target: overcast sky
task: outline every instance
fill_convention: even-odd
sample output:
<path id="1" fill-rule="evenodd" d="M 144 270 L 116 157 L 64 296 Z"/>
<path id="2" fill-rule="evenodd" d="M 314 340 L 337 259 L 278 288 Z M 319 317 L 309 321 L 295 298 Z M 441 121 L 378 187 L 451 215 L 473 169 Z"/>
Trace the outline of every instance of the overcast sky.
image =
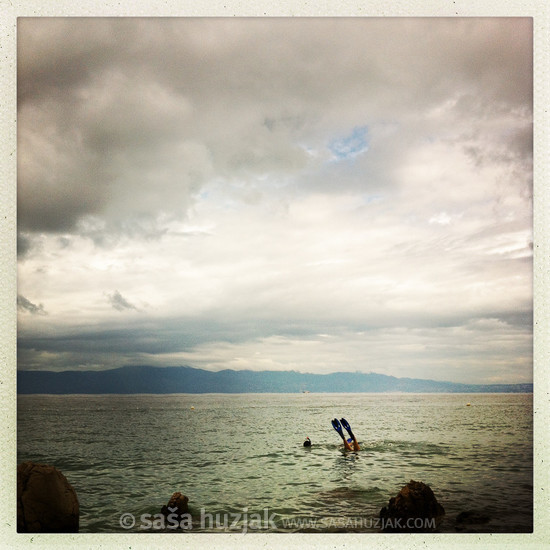
<path id="1" fill-rule="evenodd" d="M 18 364 L 21 369 L 99 369 L 131 364 L 312 372 L 357 371 L 473 383 L 532 382 L 532 21 L 526 18 L 450 19 L 330 19 L 18 19 Z"/>

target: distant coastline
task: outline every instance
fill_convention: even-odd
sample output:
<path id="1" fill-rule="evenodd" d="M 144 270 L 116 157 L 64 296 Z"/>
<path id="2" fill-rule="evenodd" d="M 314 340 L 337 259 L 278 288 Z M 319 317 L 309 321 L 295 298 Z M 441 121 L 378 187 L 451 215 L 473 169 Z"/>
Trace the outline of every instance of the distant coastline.
<path id="1" fill-rule="evenodd" d="M 341 372 L 326 374 L 315 374 L 285 371 L 224 370 L 215 372 L 184 366 L 173 367 L 128 366 L 100 371 L 48 371 L 26 370 L 17 372 L 17 394 L 142 394 L 207 393 L 388 393 L 396 392 L 409 393 L 533 393 L 533 383 L 503 384 L 468 384 L 421 379 L 401 378 L 375 373 Z"/>

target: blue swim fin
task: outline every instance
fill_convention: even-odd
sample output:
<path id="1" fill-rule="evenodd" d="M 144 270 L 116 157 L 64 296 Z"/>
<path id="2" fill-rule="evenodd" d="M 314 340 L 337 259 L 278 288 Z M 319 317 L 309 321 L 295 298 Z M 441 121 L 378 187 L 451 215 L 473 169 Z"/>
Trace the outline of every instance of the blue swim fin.
<path id="1" fill-rule="evenodd" d="M 353 440 L 356 437 L 354 436 L 350 426 L 346 419 L 345 418 L 341 418 L 340 420 L 341 424 L 347 431 Z"/>
<path id="2" fill-rule="evenodd" d="M 342 428 L 339 421 L 336 418 L 331 421 L 332 423 L 333 428 L 337 431 L 343 440 L 345 440 L 345 438 L 342 431 Z"/>

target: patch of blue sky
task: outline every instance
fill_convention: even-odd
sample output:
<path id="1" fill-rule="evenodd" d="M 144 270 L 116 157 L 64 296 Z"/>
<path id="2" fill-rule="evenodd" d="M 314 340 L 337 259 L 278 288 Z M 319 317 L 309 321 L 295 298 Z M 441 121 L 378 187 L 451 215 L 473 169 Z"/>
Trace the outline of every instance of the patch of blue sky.
<path id="1" fill-rule="evenodd" d="M 383 199 L 382 195 L 364 195 L 363 194 L 362 199 L 363 204 L 370 204 L 375 202 L 379 202 Z"/>
<path id="2" fill-rule="evenodd" d="M 329 149 L 333 155 L 333 159 L 338 161 L 352 159 L 362 154 L 367 151 L 369 147 L 368 130 L 368 126 L 355 126 L 348 135 L 331 140 L 328 145 Z"/>

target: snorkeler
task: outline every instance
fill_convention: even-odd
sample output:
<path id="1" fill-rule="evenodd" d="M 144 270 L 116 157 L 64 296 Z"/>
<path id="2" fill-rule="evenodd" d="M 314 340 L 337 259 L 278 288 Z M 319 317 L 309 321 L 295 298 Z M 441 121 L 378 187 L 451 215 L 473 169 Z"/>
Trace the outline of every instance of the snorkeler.
<path id="1" fill-rule="evenodd" d="M 345 449 L 351 451 L 359 451 L 360 447 L 355 436 L 352 431 L 349 424 L 345 418 L 341 418 L 339 422 L 336 418 L 332 420 L 332 424 L 334 428 L 340 435 L 343 441 Z M 342 426 L 345 428 L 350 436 L 350 439 L 346 440 L 342 430 Z M 353 441 L 353 447 L 349 444 Z"/>
<path id="2" fill-rule="evenodd" d="M 304 447 L 311 447 L 312 444 L 310 438 L 308 437 L 306 437 L 306 439 L 303 444 Z"/>

